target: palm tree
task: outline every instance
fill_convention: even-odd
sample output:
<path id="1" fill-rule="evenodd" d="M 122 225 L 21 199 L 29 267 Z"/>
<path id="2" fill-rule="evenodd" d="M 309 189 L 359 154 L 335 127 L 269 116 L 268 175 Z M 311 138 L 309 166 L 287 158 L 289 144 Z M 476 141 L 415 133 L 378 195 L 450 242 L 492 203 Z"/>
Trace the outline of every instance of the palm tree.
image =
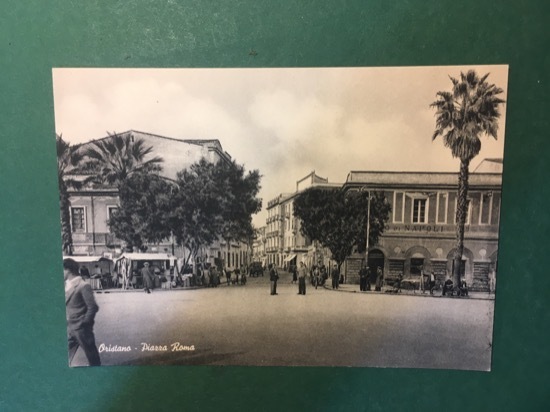
<path id="1" fill-rule="evenodd" d="M 464 245 L 464 229 L 468 203 L 467 199 L 470 161 L 480 152 L 481 146 L 480 137 L 485 134 L 497 140 L 498 122 L 500 115 L 500 105 L 506 102 L 498 96 L 504 91 L 495 85 L 487 83 L 488 73 L 480 78 L 474 70 L 469 70 L 466 74 L 461 73 L 460 80 L 450 77 L 453 87 L 452 92 L 440 91 L 436 94 L 437 100 L 429 105 L 436 109 L 436 126 L 432 141 L 441 136 L 445 146 L 450 149 L 453 157 L 460 159 L 460 171 L 458 185 L 458 196 L 456 216 L 456 236 L 457 242 L 453 260 L 453 280 L 456 286 L 460 281 L 461 263 Z"/>
<path id="2" fill-rule="evenodd" d="M 145 142 L 141 139 L 133 139 L 131 133 L 124 135 L 113 133 L 108 138 L 94 142 L 91 145 L 84 153 L 88 158 L 86 165 L 87 168 L 96 173 L 97 183 L 103 183 L 120 187 L 120 184 L 132 175 L 136 173 L 142 173 L 157 172 L 163 169 L 160 165 L 164 160 L 160 157 L 153 157 L 147 160 L 144 159 L 153 151 L 153 147 L 146 147 Z"/>
<path id="3" fill-rule="evenodd" d="M 143 139 L 135 139 L 130 132 L 124 135 L 113 133 L 109 137 L 92 143 L 84 153 L 87 158 L 84 168 L 94 175 L 94 183 L 99 184 L 106 184 L 110 186 L 115 186 L 119 191 L 125 182 L 134 175 L 161 171 L 163 159 L 157 156 L 145 159 L 153 150 L 153 146 L 146 147 Z M 127 246 L 133 248 L 135 245 L 128 243 Z"/>
<path id="4" fill-rule="evenodd" d="M 88 179 L 76 180 L 73 176 L 78 173 L 79 167 L 84 156 L 79 152 L 78 147 L 72 146 L 63 140 L 61 135 L 56 135 L 57 158 L 58 168 L 58 181 L 60 197 L 60 214 L 62 230 L 62 247 L 64 255 L 72 255 L 73 251 L 72 231 L 70 217 L 70 203 L 68 189 L 78 189 L 87 183 Z"/>

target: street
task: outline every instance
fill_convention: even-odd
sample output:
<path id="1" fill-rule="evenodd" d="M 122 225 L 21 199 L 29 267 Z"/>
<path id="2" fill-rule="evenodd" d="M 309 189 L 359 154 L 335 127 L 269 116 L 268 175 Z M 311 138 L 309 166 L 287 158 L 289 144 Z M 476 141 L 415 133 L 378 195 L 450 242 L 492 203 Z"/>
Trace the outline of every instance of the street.
<path id="1" fill-rule="evenodd" d="M 369 293 L 349 293 L 312 287 L 308 282 L 306 296 L 297 295 L 299 285 L 290 283 L 291 277 L 282 271 L 277 296 L 269 295 L 269 277 L 249 278 L 246 286 L 221 285 L 217 288 L 158 290 L 150 294 L 134 291 L 94 294 L 100 309 L 96 317 L 95 334 L 103 365 L 144 364 L 175 365 L 244 365 L 299 366 L 354 366 L 440 368 L 490 370 L 494 301 Z M 75 362 L 85 364 L 84 356 L 79 350 Z"/>

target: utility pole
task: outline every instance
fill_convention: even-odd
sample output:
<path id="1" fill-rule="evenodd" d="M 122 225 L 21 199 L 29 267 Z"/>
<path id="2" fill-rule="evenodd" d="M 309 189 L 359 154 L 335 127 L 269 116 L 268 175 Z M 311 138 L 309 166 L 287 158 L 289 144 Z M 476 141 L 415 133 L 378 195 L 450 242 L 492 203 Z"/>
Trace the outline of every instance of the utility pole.
<path id="1" fill-rule="evenodd" d="M 370 226 L 370 212 L 371 198 L 371 194 L 369 190 L 368 192 L 368 200 L 367 217 L 366 238 L 365 262 L 365 267 L 368 271 L 368 260 L 369 248 Z M 363 186 L 360 190 L 360 192 L 363 192 L 365 188 Z"/>

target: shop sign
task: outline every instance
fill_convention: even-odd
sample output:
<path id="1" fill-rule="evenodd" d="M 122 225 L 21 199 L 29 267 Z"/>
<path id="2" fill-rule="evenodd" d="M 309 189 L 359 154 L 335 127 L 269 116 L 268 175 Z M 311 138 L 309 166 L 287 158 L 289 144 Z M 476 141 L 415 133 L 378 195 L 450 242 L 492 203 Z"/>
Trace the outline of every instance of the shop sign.
<path id="1" fill-rule="evenodd" d="M 390 232 L 410 232 L 433 233 L 438 233 L 451 232 L 455 230 L 455 225 L 391 225 L 386 229 Z M 465 231 L 467 231 L 467 227 L 465 227 Z"/>

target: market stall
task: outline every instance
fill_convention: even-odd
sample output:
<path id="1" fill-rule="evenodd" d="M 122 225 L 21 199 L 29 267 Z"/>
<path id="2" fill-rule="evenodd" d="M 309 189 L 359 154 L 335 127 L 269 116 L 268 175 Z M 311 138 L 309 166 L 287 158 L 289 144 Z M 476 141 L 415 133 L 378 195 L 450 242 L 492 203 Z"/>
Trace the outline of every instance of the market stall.
<path id="1" fill-rule="evenodd" d="M 171 288 L 174 281 L 179 272 L 176 257 L 172 255 L 163 253 L 124 253 L 115 262 L 114 269 L 121 280 L 121 287 L 124 289 L 139 289 L 143 287 L 142 269 L 147 261 L 154 275 L 154 287 Z"/>
<path id="2" fill-rule="evenodd" d="M 112 271 L 113 267 L 113 261 L 110 259 L 103 256 L 64 256 L 63 259 L 69 258 L 72 259 L 79 264 L 81 276 L 87 281 L 88 281 L 94 290 L 103 289 L 113 287 Z"/>

